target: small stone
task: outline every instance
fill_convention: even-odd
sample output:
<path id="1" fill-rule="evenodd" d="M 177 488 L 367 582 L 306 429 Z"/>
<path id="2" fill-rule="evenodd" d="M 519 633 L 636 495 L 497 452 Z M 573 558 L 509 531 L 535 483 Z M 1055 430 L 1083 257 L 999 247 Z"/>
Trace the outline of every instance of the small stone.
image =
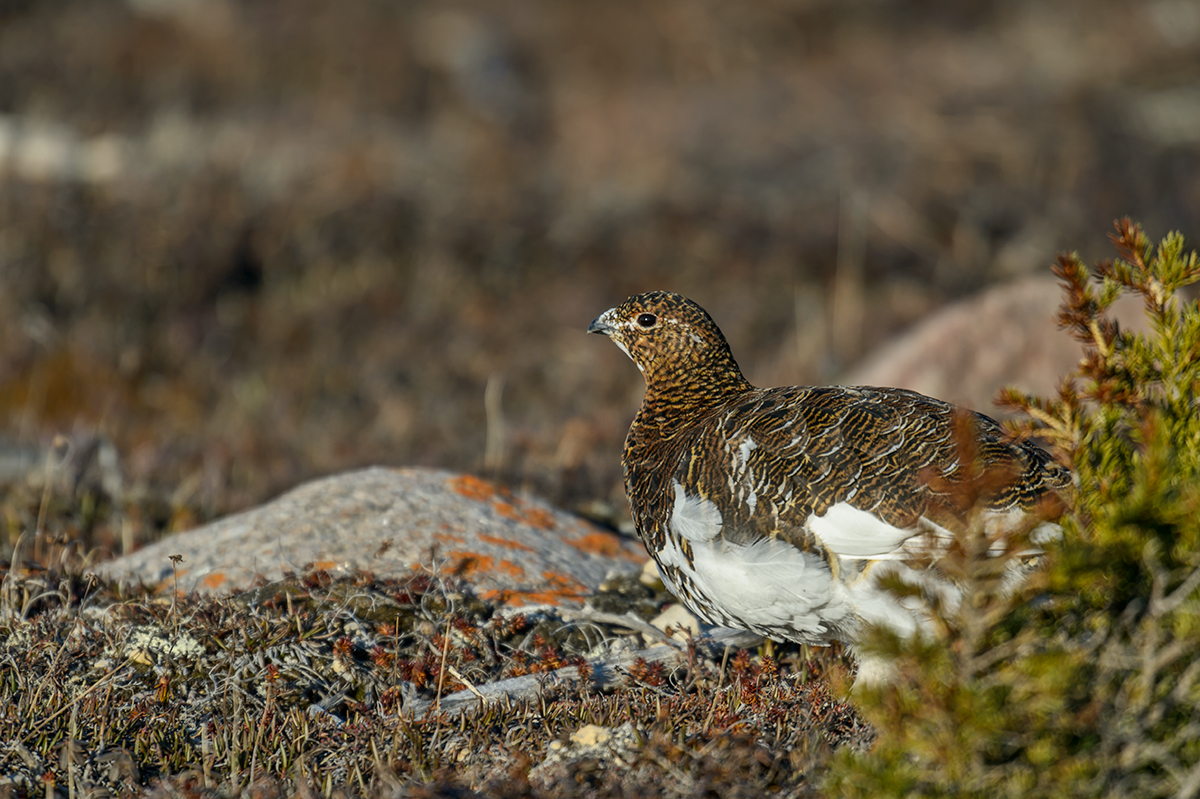
<path id="1" fill-rule="evenodd" d="M 702 626 L 697 618 L 681 604 L 675 604 L 668 607 L 649 623 L 655 627 L 664 631 L 672 638 L 683 641 L 700 634 Z"/>
<path id="2" fill-rule="evenodd" d="M 137 649 L 129 651 L 127 655 L 129 660 L 140 665 L 153 666 L 155 661 L 151 654 L 146 649 Z"/>
<path id="3" fill-rule="evenodd" d="M 580 747 L 593 747 L 605 744 L 613 738 L 611 728 L 592 724 L 588 724 L 575 731 L 570 737 L 571 742 Z"/>
<path id="4" fill-rule="evenodd" d="M 944 308 L 894 338 L 846 374 L 840 382 L 849 385 L 894 386 L 934 396 L 999 417 L 1009 412 L 993 404 L 999 389 L 1012 385 L 1042 396 L 1055 396 L 1058 378 L 1075 367 L 1079 359 L 1079 344 L 1059 332 L 1056 318 L 1061 292 L 1057 278 L 1048 275 L 1027 277 L 994 286 Z M 1123 330 L 1146 330 L 1146 322 L 1137 299 L 1126 294 L 1110 311 L 1119 321 Z M 1005 335 L 994 335 L 1001 328 Z"/>
<path id="5" fill-rule="evenodd" d="M 642 745 L 642 737 L 629 721 L 616 728 L 590 724 L 583 726 L 570 735 L 569 742 L 555 741 L 550 743 L 547 758 L 528 772 L 531 784 L 544 788 L 558 784 L 566 777 L 568 764 L 590 761 L 594 764 L 589 768 L 606 768 L 615 765 L 627 768 L 634 751 Z"/>
<path id="6" fill-rule="evenodd" d="M 647 586 L 656 591 L 665 590 L 665 586 L 663 585 L 656 561 L 650 559 L 645 562 L 642 568 L 639 580 L 642 584 Z"/>

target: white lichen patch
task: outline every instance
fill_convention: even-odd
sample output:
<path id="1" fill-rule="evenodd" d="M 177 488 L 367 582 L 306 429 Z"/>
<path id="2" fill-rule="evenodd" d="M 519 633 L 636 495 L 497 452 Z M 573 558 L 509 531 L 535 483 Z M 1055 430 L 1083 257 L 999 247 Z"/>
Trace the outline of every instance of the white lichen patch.
<path id="1" fill-rule="evenodd" d="M 33 638 L 32 633 L 33 625 L 27 625 L 13 626 L 10 634 L 5 642 L 7 648 L 25 649 L 31 646 L 33 642 Z"/>
<path id="2" fill-rule="evenodd" d="M 176 634 L 163 629 L 151 626 L 142 626 L 132 629 L 124 646 L 123 656 L 150 666 L 166 655 L 174 660 L 187 659 L 199 659 L 204 653 L 204 648 L 193 638 L 185 633 Z"/>

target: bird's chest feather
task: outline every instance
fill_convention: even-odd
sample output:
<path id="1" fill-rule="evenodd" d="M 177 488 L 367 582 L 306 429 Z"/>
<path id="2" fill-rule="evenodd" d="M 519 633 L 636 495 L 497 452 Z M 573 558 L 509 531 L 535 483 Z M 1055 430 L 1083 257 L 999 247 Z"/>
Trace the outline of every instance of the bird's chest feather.
<path id="1" fill-rule="evenodd" d="M 748 439 L 722 445 L 720 458 L 712 458 L 711 448 L 699 448 L 682 441 L 673 446 L 629 447 L 626 453 L 626 482 L 639 535 L 657 564 L 665 585 L 696 613 L 710 622 L 756 630 L 760 634 L 823 641 L 833 627 L 829 624 L 844 613 L 835 600 L 828 563 L 820 552 L 797 547 L 795 542 L 771 534 L 778 528 L 778 494 L 763 483 L 765 478 L 751 461 L 757 444 Z"/>
<path id="2" fill-rule="evenodd" d="M 764 635 L 822 642 L 843 619 L 846 613 L 833 583 L 831 568 L 819 552 L 800 548 L 785 539 L 749 529 L 734 534 L 729 523 L 743 524 L 744 512 L 734 512 L 699 494 L 691 493 L 677 478 L 670 481 L 670 503 L 662 525 L 661 546 L 654 554 L 665 583 L 689 606 L 710 622 L 750 629 Z"/>

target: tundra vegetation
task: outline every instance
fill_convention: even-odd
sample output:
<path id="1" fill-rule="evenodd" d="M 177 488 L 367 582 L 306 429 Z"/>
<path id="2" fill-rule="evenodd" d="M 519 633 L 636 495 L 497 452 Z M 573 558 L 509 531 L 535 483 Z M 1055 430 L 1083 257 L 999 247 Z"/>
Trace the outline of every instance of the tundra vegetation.
<path id="1" fill-rule="evenodd" d="M 1090 269 L 1074 256 L 1062 256 L 1055 268 L 1065 287 L 1060 322 L 1084 347 L 1079 366 L 1049 399 L 1008 392 L 1004 401 L 1026 414 L 1012 433 L 1042 438 L 1078 473 L 1078 489 L 1068 500 L 1061 539 L 1043 543 L 1040 563 L 1016 586 L 1010 569 L 1027 567 L 1033 546 L 1024 532 L 995 540 L 979 522 L 953 543 L 942 564 L 964 590 L 957 610 L 929 603 L 934 634 L 904 641 L 877 630 L 868 645 L 897 662 L 893 682 L 848 693 L 854 665 L 838 648 L 711 652 L 694 641 L 666 660 L 634 657 L 615 681 L 594 679 L 614 652 L 648 646 L 620 614 L 649 618 L 670 598 L 634 580 L 615 581 L 595 596 L 593 615 L 503 610 L 474 596 L 467 584 L 434 568 L 400 581 L 364 574 L 335 579 L 317 569 L 235 597 L 159 596 L 100 583 L 88 573 L 89 559 L 68 543 L 27 532 L 4 575 L 0 611 L 0 791 L 6 795 L 337 796 L 1072 796 L 1190 797 L 1200 791 L 1200 309 L 1180 291 L 1200 280 L 1200 264 L 1176 233 L 1153 245 L 1139 227 L 1124 220 L 1112 236 L 1120 258 Z M 448 712 L 441 700 L 530 674 L 548 680 L 541 691 Z M 1142 297 L 1150 324 L 1145 334 L 1120 329 L 1107 311 L 1124 291 Z M 47 490 L 41 495 L 36 531 L 49 513 L 87 513 Z M 549 682 L 566 668 L 581 679 Z M 983 476 L 961 490 L 985 489 Z"/>
<path id="2" fill-rule="evenodd" d="M 1027 547 L 1017 536 L 999 559 L 983 556 L 995 544 L 978 524 L 948 555 L 966 593 L 957 615 L 930 605 L 938 635 L 912 645 L 877 634 L 872 645 L 900 662 L 898 683 L 864 692 L 858 703 L 880 737 L 869 753 L 839 752 L 826 785 L 832 795 L 1192 797 L 1200 791 L 1200 309 L 1179 292 L 1200 279 L 1200 265 L 1179 234 L 1170 234 L 1155 248 L 1140 227 L 1124 219 L 1112 237 L 1121 257 L 1098 265 L 1093 274 L 1075 255 L 1060 256 L 1055 270 L 1065 285 L 1059 322 L 1085 349 L 1077 370 L 1063 379 L 1055 397 L 1039 398 L 1008 390 L 1003 401 L 1028 414 L 1018 433 L 1045 437 L 1078 472 L 1078 489 L 1064 519 L 1062 540 L 1050 545 L 1045 569 L 1034 573 L 1019 591 L 1006 590 L 1003 569 Z M 1123 291 L 1142 297 L 1150 326 L 1145 335 L 1122 330 L 1106 313 Z"/>

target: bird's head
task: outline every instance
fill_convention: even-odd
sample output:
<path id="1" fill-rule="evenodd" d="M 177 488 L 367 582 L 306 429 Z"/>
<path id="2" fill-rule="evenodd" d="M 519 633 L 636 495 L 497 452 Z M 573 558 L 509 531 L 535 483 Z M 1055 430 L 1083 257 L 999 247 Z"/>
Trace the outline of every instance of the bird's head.
<path id="1" fill-rule="evenodd" d="M 629 356 L 643 374 L 650 390 L 731 384 L 741 390 L 747 385 L 720 330 L 705 310 L 694 302 L 676 293 L 656 291 L 636 295 L 597 317 L 587 328 L 587 332 L 606 335 Z"/>

